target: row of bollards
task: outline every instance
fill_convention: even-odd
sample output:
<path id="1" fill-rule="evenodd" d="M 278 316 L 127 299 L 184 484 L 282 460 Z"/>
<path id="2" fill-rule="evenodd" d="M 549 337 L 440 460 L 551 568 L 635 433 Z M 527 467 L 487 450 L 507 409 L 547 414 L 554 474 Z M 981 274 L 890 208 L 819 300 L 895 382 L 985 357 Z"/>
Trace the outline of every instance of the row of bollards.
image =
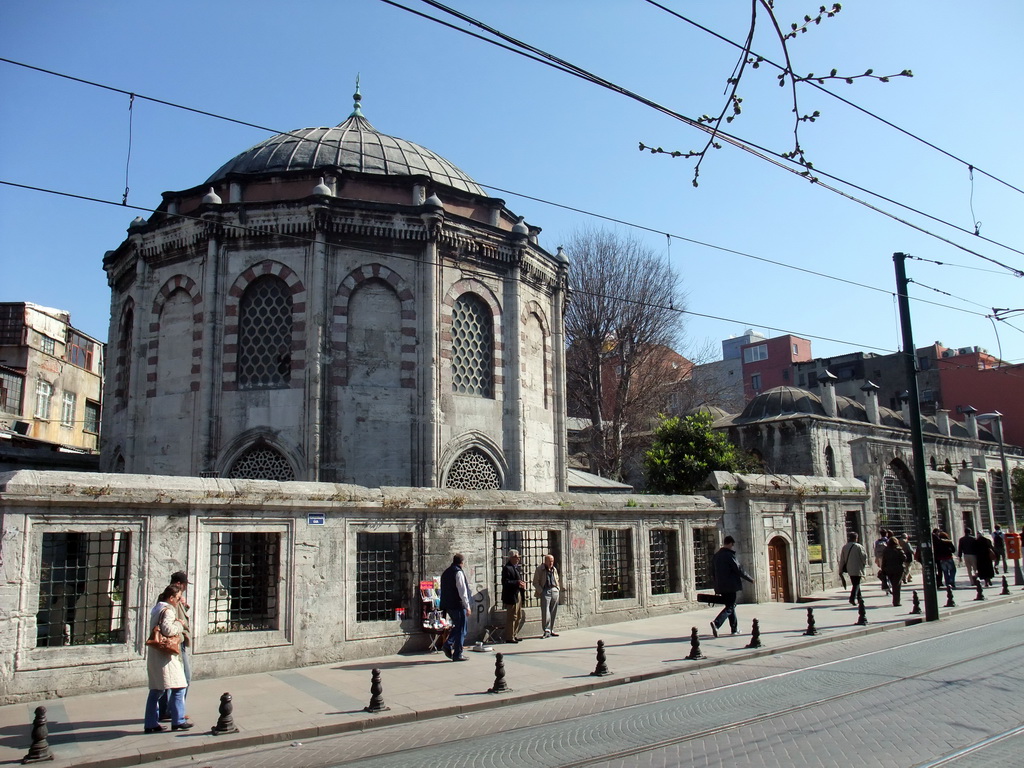
<path id="1" fill-rule="evenodd" d="M 28 764 L 47 761 L 53 761 L 55 757 L 50 749 L 48 741 L 48 724 L 46 707 L 40 706 L 35 709 L 31 734 L 32 742 L 29 751 L 22 760 L 22 764 Z M 220 698 L 218 723 L 211 729 L 211 735 L 219 735 L 239 732 L 233 721 L 233 708 L 232 697 L 230 693 L 225 692 Z"/>

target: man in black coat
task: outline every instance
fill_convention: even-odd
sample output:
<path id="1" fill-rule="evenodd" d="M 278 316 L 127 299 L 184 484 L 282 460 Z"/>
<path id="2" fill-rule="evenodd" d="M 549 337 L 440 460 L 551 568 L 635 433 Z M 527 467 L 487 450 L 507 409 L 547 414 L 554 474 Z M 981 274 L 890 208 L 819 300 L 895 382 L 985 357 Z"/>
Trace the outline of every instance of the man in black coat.
<path id="1" fill-rule="evenodd" d="M 517 635 L 524 621 L 523 611 L 526 584 L 521 563 L 520 553 L 516 550 L 509 550 L 507 563 L 503 566 L 501 576 L 502 588 L 501 599 L 506 612 L 505 643 L 519 643 Z"/>
<path id="2" fill-rule="evenodd" d="M 717 638 L 719 634 L 718 630 L 728 618 L 731 632 L 734 636 L 739 630 L 735 609 L 737 594 L 742 588 L 743 579 L 753 584 L 753 578 L 743 570 L 738 561 L 734 550 L 735 542 L 733 536 L 726 536 L 722 547 L 712 558 L 712 574 L 715 592 L 721 596 L 724 607 L 717 617 L 711 623 L 712 634 Z"/>
<path id="3" fill-rule="evenodd" d="M 470 592 L 468 579 L 463 569 L 464 557 L 461 553 L 456 553 L 453 557 L 452 565 L 442 573 L 440 580 L 440 606 L 452 621 L 452 627 L 447 640 L 442 648 L 446 656 L 454 661 L 467 661 L 468 659 L 464 654 L 464 645 L 470 611 Z"/>

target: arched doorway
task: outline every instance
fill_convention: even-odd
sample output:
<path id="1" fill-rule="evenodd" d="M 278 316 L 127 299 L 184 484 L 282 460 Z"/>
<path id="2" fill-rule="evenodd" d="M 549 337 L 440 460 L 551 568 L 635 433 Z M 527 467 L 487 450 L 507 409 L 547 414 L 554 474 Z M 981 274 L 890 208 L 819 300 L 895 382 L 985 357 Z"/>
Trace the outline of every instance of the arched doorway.
<path id="1" fill-rule="evenodd" d="M 789 562 L 788 553 L 788 544 L 784 538 L 777 536 L 770 540 L 768 544 L 768 567 L 770 586 L 770 596 L 772 601 L 781 602 L 791 602 Z"/>

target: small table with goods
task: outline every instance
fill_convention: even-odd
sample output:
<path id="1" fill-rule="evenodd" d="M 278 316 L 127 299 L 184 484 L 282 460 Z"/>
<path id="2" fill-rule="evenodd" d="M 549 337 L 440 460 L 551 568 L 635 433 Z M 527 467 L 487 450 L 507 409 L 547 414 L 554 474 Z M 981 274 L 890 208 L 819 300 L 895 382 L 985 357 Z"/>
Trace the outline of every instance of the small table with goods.
<path id="1" fill-rule="evenodd" d="M 420 590 L 422 606 L 422 625 L 430 640 L 427 650 L 428 653 L 435 653 L 439 651 L 447 640 L 452 626 L 450 619 L 440 610 L 437 580 L 432 580 L 420 581 Z"/>

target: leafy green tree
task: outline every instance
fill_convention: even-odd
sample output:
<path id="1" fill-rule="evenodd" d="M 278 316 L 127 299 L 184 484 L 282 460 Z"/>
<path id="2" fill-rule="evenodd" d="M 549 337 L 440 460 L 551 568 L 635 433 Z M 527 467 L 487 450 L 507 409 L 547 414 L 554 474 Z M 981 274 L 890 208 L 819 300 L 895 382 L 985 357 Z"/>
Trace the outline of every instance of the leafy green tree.
<path id="1" fill-rule="evenodd" d="M 712 429 L 713 416 L 705 413 L 697 413 L 688 416 L 665 418 L 655 430 L 653 443 L 644 460 L 648 491 L 655 493 L 674 494 L 692 493 L 706 487 L 708 475 L 714 471 L 757 471 L 756 460 L 732 443 L 724 433 Z"/>

